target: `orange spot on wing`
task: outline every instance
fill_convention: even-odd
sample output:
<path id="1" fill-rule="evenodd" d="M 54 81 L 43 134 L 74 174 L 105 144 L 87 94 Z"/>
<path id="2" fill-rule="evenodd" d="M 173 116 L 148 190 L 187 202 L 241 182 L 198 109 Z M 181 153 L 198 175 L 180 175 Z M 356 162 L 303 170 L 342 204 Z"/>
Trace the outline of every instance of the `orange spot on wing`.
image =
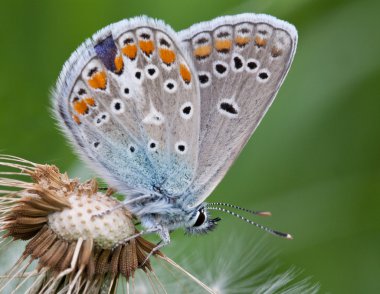
<path id="1" fill-rule="evenodd" d="M 139 46 L 142 51 L 148 56 L 149 56 L 153 53 L 154 49 L 154 45 L 153 41 L 149 40 L 148 41 L 142 40 L 139 41 Z"/>
<path id="2" fill-rule="evenodd" d="M 115 72 L 117 73 L 121 73 L 122 69 L 123 71 L 124 62 L 123 64 L 123 59 L 121 55 L 117 55 L 119 56 L 116 56 L 114 60 L 115 68 Z"/>
<path id="3" fill-rule="evenodd" d="M 195 49 L 193 53 L 197 58 L 206 58 L 211 54 L 212 48 L 210 45 L 206 45 L 204 46 L 200 46 Z"/>
<path id="4" fill-rule="evenodd" d="M 255 42 L 258 47 L 262 47 L 266 46 L 267 42 L 267 40 L 262 38 L 258 36 L 255 37 Z"/>
<path id="5" fill-rule="evenodd" d="M 180 63 L 180 74 L 182 78 L 185 82 L 185 83 L 189 84 L 191 81 L 191 74 L 187 66 L 186 65 L 182 63 L 181 65 Z"/>
<path id="6" fill-rule="evenodd" d="M 164 48 L 161 48 L 159 51 L 159 53 L 160 57 L 163 62 L 164 63 L 168 65 L 173 64 L 176 58 L 176 55 L 172 50 Z"/>
<path id="7" fill-rule="evenodd" d="M 222 39 L 220 40 L 216 40 L 215 43 L 215 48 L 218 52 L 222 52 L 225 53 L 229 52 L 232 46 L 232 42 L 230 40 Z"/>
<path id="8" fill-rule="evenodd" d="M 84 100 L 87 105 L 92 107 L 96 106 L 95 100 L 92 98 L 85 98 Z"/>
<path id="9" fill-rule="evenodd" d="M 83 115 L 87 113 L 88 113 L 88 106 L 84 100 L 79 100 L 74 102 L 73 103 L 73 107 L 76 113 L 81 114 L 79 115 Z"/>
<path id="10" fill-rule="evenodd" d="M 134 44 L 130 44 L 125 46 L 122 48 L 123 53 L 130 59 L 133 60 L 136 58 L 137 52 L 137 46 Z"/>
<path id="11" fill-rule="evenodd" d="M 242 47 L 249 43 L 250 42 L 250 38 L 248 37 L 241 36 L 237 36 L 235 39 L 236 44 L 240 47 Z"/>
<path id="12" fill-rule="evenodd" d="M 78 116 L 74 115 L 72 115 L 72 119 L 76 122 L 74 123 L 77 123 L 78 125 L 81 124 L 81 122 Z"/>
<path id="13" fill-rule="evenodd" d="M 95 89 L 102 89 L 102 90 L 106 89 L 107 79 L 107 77 L 105 71 L 102 71 L 94 73 L 88 81 L 89 86 L 90 86 Z"/>

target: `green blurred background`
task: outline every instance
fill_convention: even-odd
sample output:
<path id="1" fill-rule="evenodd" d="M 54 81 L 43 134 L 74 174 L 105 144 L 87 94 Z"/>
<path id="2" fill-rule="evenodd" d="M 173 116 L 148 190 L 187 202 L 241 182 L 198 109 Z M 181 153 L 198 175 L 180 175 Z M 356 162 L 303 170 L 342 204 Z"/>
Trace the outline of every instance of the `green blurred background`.
<path id="1" fill-rule="evenodd" d="M 72 174 L 84 174 L 83 167 L 57 129 L 49 111 L 49 92 L 54 84 L 64 62 L 78 45 L 97 30 L 121 19 L 143 14 L 163 19 L 177 30 L 183 29 L 194 23 L 222 15 L 246 12 L 268 13 L 293 23 L 299 31 L 299 45 L 292 68 L 276 100 L 252 139 L 210 199 L 214 201 L 225 201 L 252 208 L 272 211 L 274 217 L 258 220 L 263 224 L 293 233 L 295 240 L 287 241 L 273 237 L 267 238 L 268 249 L 278 251 L 278 259 L 287 266 L 293 265 L 303 270 L 303 276 L 313 276 L 313 282 L 320 282 L 322 292 L 343 293 L 379 293 L 380 287 L 380 175 L 379 171 L 380 155 L 380 57 L 380 1 L 307 0 L 217 1 L 196 0 L 188 1 L 130 1 L 124 0 L 102 1 L 98 0 L 84 1 L 9 1 L 3 0 L 0 7 L 0 152 L 21 156 L 36 162 L 55 164 Z M 260 236 L 264 233 L 228 216 L 222 216 L 224 220 L 214 234 L 223 242 L 234 230 L 239 234 Z M 208 237 L 183 239 L 182 234 L 176 234 L 175 247 L 190 242 L 195 249 L 197 244 L 207 242 Z"/>

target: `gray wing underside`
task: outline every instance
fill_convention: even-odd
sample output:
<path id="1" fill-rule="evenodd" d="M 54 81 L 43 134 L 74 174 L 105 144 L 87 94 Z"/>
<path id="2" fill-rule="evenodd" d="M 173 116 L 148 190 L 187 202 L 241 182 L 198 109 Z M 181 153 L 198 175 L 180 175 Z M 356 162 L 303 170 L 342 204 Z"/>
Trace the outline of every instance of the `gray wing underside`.
<path id="1" fill-rule="evenodd" d="M 195 179 L 189 188 L 188 193 L 196 196 L 196 200 L 190 204 L 195 206 L 207 198 L 224 176 L 248 140 L 259 124 L 275 97 L 289 69 L 296 49 L 297 39 L 297 33 L 294 27 L 287 23 L 266 15 L 244 14 L 235 16 L 221 17 L 209 22 L 199 24 L 179 33 L 183 44 L 191 55 L 199 77 L 201 90 L 201 126 L 198 165 Z"/>
<path id="2" fill-rule="evenodd" d="M 120 22 L 106 27 L 81 46 L 66 63 L 60 77 L 53 97 L 56 115 L 62 127 L 78 152 L 109 184 L 128 195 L 141 194 L 164 193 L 169 196 L 181 194 L 189 185 L 194 177 L 198 152 L 200 106 L 198 81 L 193 77 L 194 69 L 191 61 L 184 51 L 178 45 L 177 37 L 173 30 L 161 22 L 144 17 Z"/>

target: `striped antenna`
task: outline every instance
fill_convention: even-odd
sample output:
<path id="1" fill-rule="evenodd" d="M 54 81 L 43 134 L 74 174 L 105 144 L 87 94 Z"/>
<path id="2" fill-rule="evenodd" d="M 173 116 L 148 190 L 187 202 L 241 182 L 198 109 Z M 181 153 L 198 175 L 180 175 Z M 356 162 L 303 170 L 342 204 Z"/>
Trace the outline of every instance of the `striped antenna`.
<path id="1" fill-rule="evenodd" d="M 271 234 L 284 238 L 289 239 L 293 239 L 293 238 L 290 234 L 277 231 L 271 229 L 255 222 L 248 219 L 234 212 L 223 208 L 217 207 L 207 207 L 208 210 L 216 210 L 221 211 L 225 213 L 227 213 L 241 219 L 242 220 L 263 230 Z"/>
<path id="2" fill-rule="evenodd" d="M 207 205 L 215 206 L 213 205 L 220 206 L 224 206 L 240 210 L 254 215 L 263 216 L 270 216 L 272 215 L 271 212 L 265 211 L 255 211 L 237 206 L 232 204 L 220 202 L 213 202 L 211 203 L 207 203 Z"/>

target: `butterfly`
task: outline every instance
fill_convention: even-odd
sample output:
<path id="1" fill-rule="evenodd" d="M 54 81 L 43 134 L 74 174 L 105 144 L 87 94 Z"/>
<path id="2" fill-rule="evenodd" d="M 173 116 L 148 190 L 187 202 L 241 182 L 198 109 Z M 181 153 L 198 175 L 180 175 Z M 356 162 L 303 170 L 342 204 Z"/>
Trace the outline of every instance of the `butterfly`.
<path id="1" fill-rule="evenodd" d="M 144 16 L 120 21 L 103 28 L 80 46 L 65 63 L 53 94 L 53 103 L 57 120 L 79 155 L 110 185 L 126 197 L 123 203 L 137 216 L 145 229 L 141 233 L 157 233 L 162 241 L 155 249 L 160 248 L 170 242 L 170 231 L 180 228 L 191 234 L 205 233 L 213 229 L 220 219 L 211 217 L 208 210 L 217 210 L 227 212 L 239 217 L 272 233 L 288 238 L 291 236 L 259 225 L 221 206 L 227 206 L 258 214 L 266 215 L 225 203 L 208 203 L 204 202 L 224 176 L 259 124 L 275 97 L 291 65 L 297 46 L 297 32 L 294 26 L 271 16 L 259 14 L 240 14 L 220 17 L 213 20 L 196 24 L 185 30 L 177 32 L 163 22 Z"/>

